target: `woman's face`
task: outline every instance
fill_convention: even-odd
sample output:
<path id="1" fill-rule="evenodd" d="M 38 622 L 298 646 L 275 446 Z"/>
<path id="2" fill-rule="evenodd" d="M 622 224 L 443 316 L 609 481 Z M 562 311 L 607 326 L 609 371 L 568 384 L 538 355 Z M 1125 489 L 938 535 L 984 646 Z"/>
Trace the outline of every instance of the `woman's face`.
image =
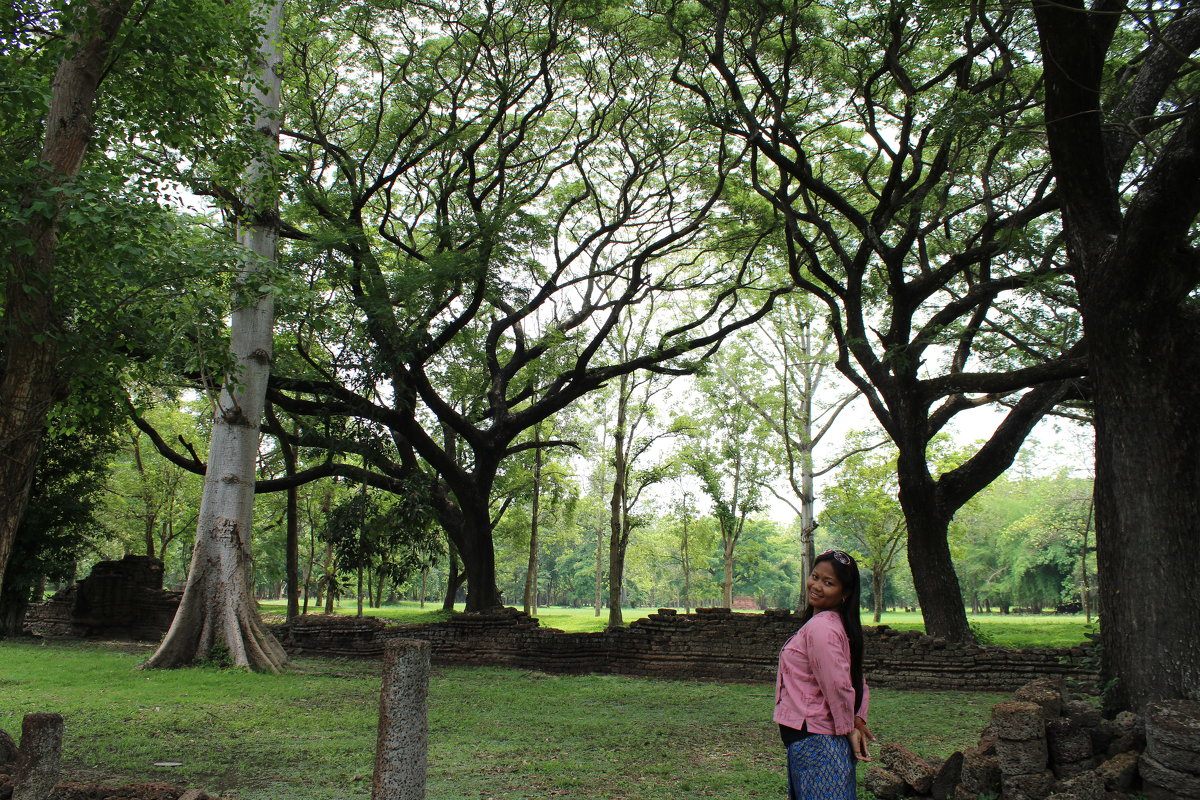
<path id="1" fill-rule="evenodd" d="M 817 563 L 807 580 L 806 585 L 808 602 L 815 612 L 836 609 L 843 601 L 845 597 L 845 588 L 835 572 L 832 564 L 828 559 Z"/>

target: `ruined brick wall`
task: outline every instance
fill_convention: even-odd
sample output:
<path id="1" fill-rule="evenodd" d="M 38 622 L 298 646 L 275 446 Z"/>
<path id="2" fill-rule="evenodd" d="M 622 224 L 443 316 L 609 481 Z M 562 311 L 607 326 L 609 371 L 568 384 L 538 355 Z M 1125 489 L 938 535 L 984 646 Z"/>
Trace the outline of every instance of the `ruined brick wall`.
<path id="1" fill-rule="evenodd" d="M 89 576 L 76 585 L 60 591 L 44 603 L 32 605 L 27 612 L 25 626 L 31 633 L 55 636 L 89 636 L 102 635 L 145 640 L 157 640 L 165 634 L 175 615 L 181 593 L 162 590 L 162 561 L 153 558 L 129 555 L 118 561 L 102 561 L 96 564 Z"/>
<path id="2" fill-rule="evenodd" d="M 500 665 L 556 673 L 602 673 L 692 679 L 755 681 L 774 679 L 778 650 L 798 627 L 798 618 L 787 610 L 773 610 L 760 614 L 739 614 L 720 607 L 685 615 L 666 609 L 625 627 L 597 633 L 567 633 L 538 626 L 536 620 L 509 608 L 493 614 L 458 614 L 447 622 L 428 625 L 390 625 L 373 618 L 307 616 L 275 631 L 291 652 L 355 657 L 379 657 L 388 638 L 398 637 L 429 640 L 435 664 Z M 1086 692 L 1095 688 L 1096 676 L 1084 662 L 1083 648 L 1020 651 L 1001 648 L 955 645 L 911 631 L 898 631 L 882 626 L 864 628 L 866 672 L 871 685 L 929 689 L 969 689 L 981 691 L 1011 691 L 1039 677 L 1065 678 Z"/>

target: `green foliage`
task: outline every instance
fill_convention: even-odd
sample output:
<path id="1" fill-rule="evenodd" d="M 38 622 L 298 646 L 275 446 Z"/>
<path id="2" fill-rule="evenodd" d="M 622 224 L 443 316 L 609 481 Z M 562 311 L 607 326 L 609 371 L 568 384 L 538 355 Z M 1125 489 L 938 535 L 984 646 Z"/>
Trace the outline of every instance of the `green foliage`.
<path id="1" fill-rule="evenodd" d="M 333 546 L 339 568 L 347 573 L 366 568 L 393 583 L 403 582 L 412 572 L 432 562 L 436 557 L 431 529 L 432 513 L 420 483 L 412 482 L 408 491 L 383 494 L 366 490 L 356 492 L 332 509 L 325 523 L 323 538 Z"/>
<path id="2" fill-rule="evenodd" d="M 991 645 L 996 644 L 995 638 L 990 631 L 976 621 L 971 620 L 969 626 L 976 643 L 980 645 Z"/>
<path id="3" fill-rule="evenodd" d="M 43 579 L 58 581 L 71 577 L 77 562 L 85 552 L 97 546 L 106 533 L 97 523 L 97 510 L 101 503 L 108 458 L 116 446 L 110 429 L 93 423 L 89 429 L 52 430 L 44 437 L 41 456 L 34 476 L 28 507 L 17 533 L 0 597 L 0 633 L 19 633 L 19 629 L 7 631 L 8 624 L 16 625 L 26 603 L 40 598 L 31 595 Z"/>
<path id="4" fill-rule="evenodd" d="M 967 505 L 955 518 L 953 548 L 964 591 L 981 603 L 1039 609 L 1080 600 L 1085 566 L 1093 593 L 1095 588 L 1094 532 L 1091 525 L 1091 481 L 1062 474 L 1045 477 L 1003 477 Z"/>
<path id="5" fill-rule="evenodd" d="M 218 643 L 213 645 L 207 654 L 203 657 L 196 660 L 195 663 L 198 668 L 207 668 L 221 670 L 226 670 L 232 668 L 234 664 L 232 656 L 227 646 L 223 643 Z"/>

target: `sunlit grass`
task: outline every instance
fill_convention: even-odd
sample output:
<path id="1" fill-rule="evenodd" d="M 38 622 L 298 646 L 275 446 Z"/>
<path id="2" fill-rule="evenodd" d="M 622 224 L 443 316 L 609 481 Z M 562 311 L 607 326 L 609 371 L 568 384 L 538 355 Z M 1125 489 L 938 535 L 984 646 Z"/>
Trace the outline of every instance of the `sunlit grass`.
<path id="1" fill-rule="evenodd" d="M 982 643 L 1014 648 L 1051 647 L 1072 647 L 1085 641 L 1087 632 L 1095 630 L 1095 625 L 1088 625 L 1083 615 L 1059 615 L 1055 614 L 1025 615 L 992 613 L 988 614 L 968 614 L 968 620 L 982 634 Z M 607 609 L 597 617 L 591 607 L 573 608 L 552 606 L 540 609 L 537 616 L 542 626 L 570 632 L 592 632 L 605 630 L 608 623 Z M 442 621 L 449 616 L 438 604 L 428 603 L 423 610 L 414 602 L 403 602 L 376 609 L 364 608 L 364 616 L 374 616 L 406 623 L 426 623 Z M 884 612 L 879 623 L 901 630 L 925 630 L 920 612 Z M 657 608 L 623 609 L 623 620 L 627 623 L 655 612 Z M 263 613 L 284 614 L 287 605 L 281 601 L 259 601 Z M 354 615 L 357 609 L 354 602 L 342 602 L 336 609 L 337 613 Z M 862 618 L 865 625 L 874 625 L 872 615 L 864 610 Z M 460 611 L 464 608 L 460 603 L 455 609 Z"/>

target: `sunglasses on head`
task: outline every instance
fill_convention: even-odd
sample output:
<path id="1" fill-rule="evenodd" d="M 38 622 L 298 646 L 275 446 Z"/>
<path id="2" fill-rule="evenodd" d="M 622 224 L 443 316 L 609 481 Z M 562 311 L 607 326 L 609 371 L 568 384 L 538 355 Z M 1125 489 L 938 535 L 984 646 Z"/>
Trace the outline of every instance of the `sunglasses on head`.
<path id="1" fill-rule="evenodd" d="M 852 562 L 852 558 L 845 552 L 838 550 L 829 549 L 820 554 L 823 556 L 829 555 L 844 566 L 849 566 Z"/>

